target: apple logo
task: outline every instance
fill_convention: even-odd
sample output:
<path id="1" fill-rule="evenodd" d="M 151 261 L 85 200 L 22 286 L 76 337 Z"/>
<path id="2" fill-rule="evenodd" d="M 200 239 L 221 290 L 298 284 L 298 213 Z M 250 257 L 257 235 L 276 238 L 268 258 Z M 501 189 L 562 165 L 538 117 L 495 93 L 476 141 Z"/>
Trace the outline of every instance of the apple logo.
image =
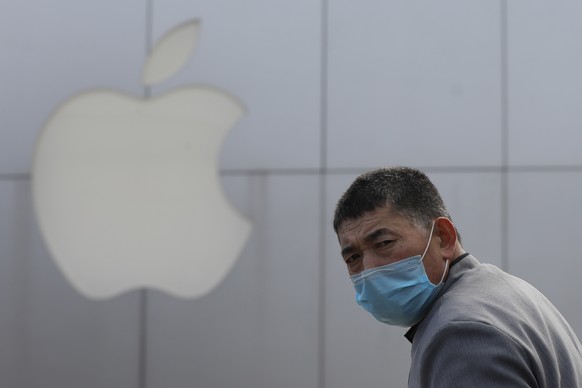
<path id="1" fill-rule="evenodd" d="M 32 165 L 32 187 L 34 207 L 41 233 L 49 251 L 66 278 L 81 294 L 94 299 L 110 298 L 134 288 L 155 288 L 178 297 L 190 298 L 203 296 L 217 286 L 233 266 L 250 233 L 251 224 L 232 207 L 222 190 L 218 172 L 218 158 L 221 145 L 228 132 L 245 113 L 242 103 L 215 87 L 185 86 L 152 98 L 140 99 L 112 90 L 94 90 L 76 95 L 61 105 L 48 121 L 38 138 Z M 143 81 L 146 86 L 156 84 L 179 70 L 191 56 L 199 31 L 199 23 L 191 20 L 170 31 L 156 44 L 144 66 Z"/>

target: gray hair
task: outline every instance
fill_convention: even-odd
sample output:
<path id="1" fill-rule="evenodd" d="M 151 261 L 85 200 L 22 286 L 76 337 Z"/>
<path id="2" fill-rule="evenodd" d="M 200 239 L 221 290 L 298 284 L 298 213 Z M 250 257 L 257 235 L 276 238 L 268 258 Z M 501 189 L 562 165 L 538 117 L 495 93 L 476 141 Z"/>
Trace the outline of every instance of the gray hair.
<path id="1" fill-rule="evenodd" d="M 365 213 L 390 204 L 394 211 L 406 217 L 414 224 L 423 228 L 429 228 L 432 221 L 439 217 L 445 217 L 452 220 L 437 189 L 427 176 L 419 170 L 407 167 L 393 167 L 373 170 L 360 175 L 344 193 L 337 203 L 334 216 L 333 226 L 336 233 L 343 222 L 350 219 L 357 219 Z"/>

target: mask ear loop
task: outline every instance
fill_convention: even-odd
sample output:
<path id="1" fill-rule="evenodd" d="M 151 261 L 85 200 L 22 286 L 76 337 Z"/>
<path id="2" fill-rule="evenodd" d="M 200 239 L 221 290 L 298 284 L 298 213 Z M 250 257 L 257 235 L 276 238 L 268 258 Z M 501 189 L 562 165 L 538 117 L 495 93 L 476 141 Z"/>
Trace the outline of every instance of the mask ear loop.
<path id="1" fill-rule="evenodd" d="M 421 261 L 423 261 L 426 253 L 427 253 L 428 249 L 429 248 L 432 237 L 433 232 L 435 223 L 435 220 L 433 220 L 429 236 L 429 239 L 425 249 L 421 257 Z"/>
<path id="2" fill-rule="evenodd" d="M 445 276 L 447 272 L 449 261 L 449 259 L 447 259 L 445 263 L 445 266 L 442 277 L 439 283 L 439 284 L 443 283 Z"/>
<path id="3" fill-rule="evenodd" d="M 421 261 L 423 261 L 426 253 L 428 250 L 432 238 L 432 234 L 434 230 L 435 220 L 433 220 L 429 237 L 429 240 L 425 249 L 421 257 Z M 445 263 L 445 267 L 441 279 L 438 284 L 441 284 L 443 281 L 447 272 L 447 271 L 449 260 L 447 259 Z"/>

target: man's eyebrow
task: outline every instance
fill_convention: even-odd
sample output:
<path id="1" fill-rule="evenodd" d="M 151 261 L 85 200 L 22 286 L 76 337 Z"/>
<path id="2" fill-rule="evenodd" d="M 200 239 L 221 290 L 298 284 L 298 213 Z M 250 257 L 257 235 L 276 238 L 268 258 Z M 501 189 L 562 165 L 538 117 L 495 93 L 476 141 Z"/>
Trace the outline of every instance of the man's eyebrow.
<path id="1" fill-rule="evenodd" d="M 387 228 L 380 228 L 367 235 L 364 239 L 364 241 L 369 242 L 373 241 L 379 238 L 380 237 L 391 233 L 391 231 Z"/>

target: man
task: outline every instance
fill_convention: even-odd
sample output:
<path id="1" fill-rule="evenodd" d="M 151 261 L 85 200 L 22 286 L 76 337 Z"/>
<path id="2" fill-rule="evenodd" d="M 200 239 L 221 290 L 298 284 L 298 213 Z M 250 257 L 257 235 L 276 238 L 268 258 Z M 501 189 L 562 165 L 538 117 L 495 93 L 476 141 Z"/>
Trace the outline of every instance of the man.
<path id="1" fill-rule="evenodd" d="M 425 174 L 417 170 L 401 167 L 374 170 L 358 177 L 339 200 L 335 211 L 334 228 L 338 236 L 342 254 L 355 289 L 357 302 L 377 319 L 387 324 L 411 327 L 405 336 L 413 344 L 409 386 L 426 388 L 475 387 L 582 387 L 582 347 L 573 330 L 553 305 L 531 285 L 489 264 L 483 264 L 464 251 L 457 231 L 437 190 Z"/>

